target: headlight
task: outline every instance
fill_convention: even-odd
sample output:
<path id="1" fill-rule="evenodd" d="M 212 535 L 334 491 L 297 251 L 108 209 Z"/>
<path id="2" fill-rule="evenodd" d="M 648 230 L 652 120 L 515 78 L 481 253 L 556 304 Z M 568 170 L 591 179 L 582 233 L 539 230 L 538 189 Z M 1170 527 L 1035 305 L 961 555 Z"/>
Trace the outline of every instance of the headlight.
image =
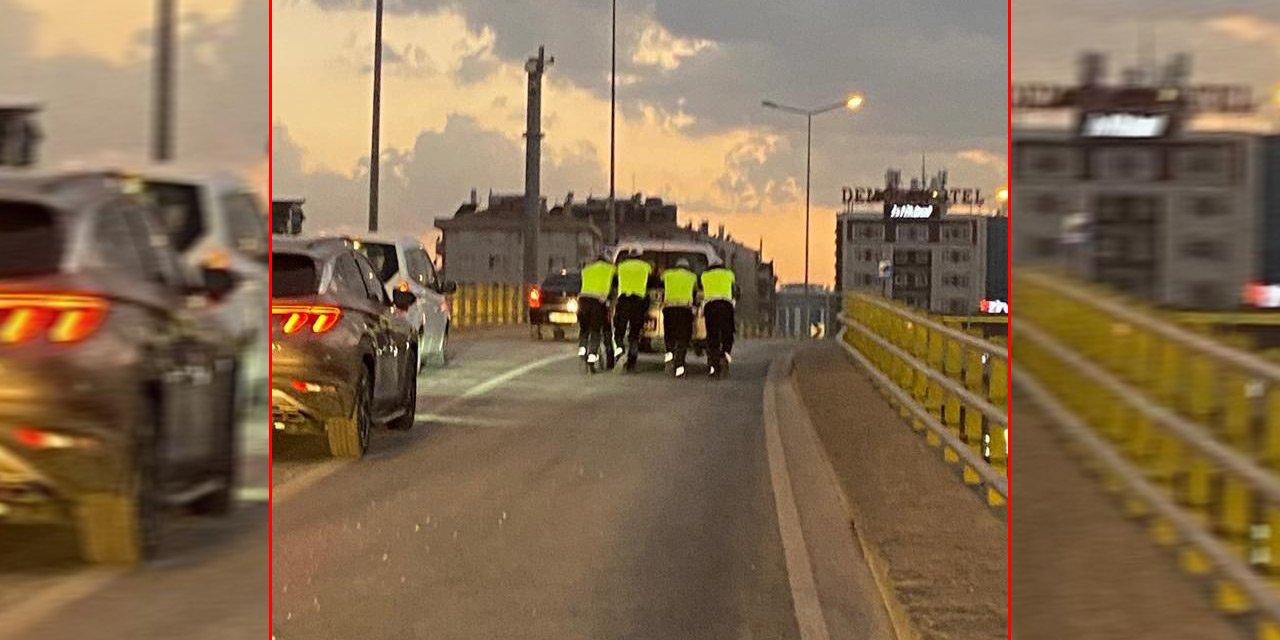
<path id="1" fill-rule="evenodd" d="M 573 313 L 577 313 L 579 308 L 577 299 L 573 299 L 568 302 L 567 307 L 568 312 Z"/>

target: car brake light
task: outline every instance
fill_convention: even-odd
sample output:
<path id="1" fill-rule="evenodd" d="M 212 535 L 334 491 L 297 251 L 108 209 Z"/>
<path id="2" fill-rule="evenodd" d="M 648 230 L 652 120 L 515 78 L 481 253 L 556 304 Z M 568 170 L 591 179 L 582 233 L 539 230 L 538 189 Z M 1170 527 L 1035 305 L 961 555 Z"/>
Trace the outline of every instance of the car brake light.
<path id="1" fill-rule="evenodd" d="M 286 335 L 298 333 L 309 326 L 313 333 L 320 334 L 326 333 L 336 325 L 341 316 L 341 311 L 338 307 L 309 305 L 272 305 L 272 316 L 282 318 L 281 329 Z"/>
<path id="2" fill-rule="evenodd" d="M 529 307 L 532 309 L 536 309 L 540 308 L 542 295 L 540 290 L 537 288 L 531 288 L 528 295 L 529 303 Z"/>
<path id="3" fill-rule="evenodd" d="M 107 301 L 94 296 L 70 294 L 0 294 L 0 344 L 16 344 L 31 341 L 43 336 L 50 342 L 64 344 L 78 342 L 90 336 L 102 323 L 108 309 Z"/>
<path id="4" fill-rule="evenodd" d="M 81 444 L 76 438 L 58 433 L 30 427 L 20 427 L 14 433 L 15 440 L 20 444 L 30 449 L 36 450 L 63 449 L 75 448 Z"/>

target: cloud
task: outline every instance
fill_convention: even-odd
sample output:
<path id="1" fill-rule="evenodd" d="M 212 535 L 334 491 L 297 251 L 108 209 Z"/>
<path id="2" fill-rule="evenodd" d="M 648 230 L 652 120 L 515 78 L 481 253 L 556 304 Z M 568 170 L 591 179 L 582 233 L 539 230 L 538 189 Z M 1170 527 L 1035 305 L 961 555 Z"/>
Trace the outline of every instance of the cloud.
<path id="1" fill-rule="evenodd" d="M 683 38 L 672 34 L 661 24 L 655 21 L 645 27 L 641 32 L 631 58 L 632 62 L 640 66 L 656 67 L 664 71 L 673 71 L 681 66 L 686 59 L 696 56 L 715 47 L 715 43 L 711 40 L 696 38 Z"/>
<path id="2" fill-rule="evenodd" d="M 1245 43 L 1262 45 L 1280 51 L 1280 22 L 1271 21 L 1249 14 L 1234 13 L 1218 16 L 1208 21 L 1209 28 Z"/>
<path id="3" fill-rule="evenodd" d="M 981 149 L 967 149 L 960 152 L 956 155 L 960 160 L 984 167 L 987 167 L 1001 172 L 1005 171 L 1007 167 L 1006 156 L 1003 154 L 997 154 Z"/>

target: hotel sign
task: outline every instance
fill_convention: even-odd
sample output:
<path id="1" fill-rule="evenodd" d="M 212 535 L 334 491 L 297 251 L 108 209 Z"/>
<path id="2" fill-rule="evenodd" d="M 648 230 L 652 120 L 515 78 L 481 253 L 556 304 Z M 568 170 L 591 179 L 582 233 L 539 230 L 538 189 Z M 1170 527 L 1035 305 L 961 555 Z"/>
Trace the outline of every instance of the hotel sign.
<path id="1" fill-rule="evenodd" d="M 1123 138 L 1138 139 L 1163 137 L 1171 132 L 1172 119 L 1170 114 L 1104 113 L 1086 113 L 1083 118 L 1080 132 L 1083 137 L 1092 138 Z"/>
<path id="2" fill-rule="evenodd" d="M 935 207 L 931 205 L 891 204 L 886 204 L 886 208 L 889 212 L 887 217 L 901 219 L 901 218 L 912 219 L 928 219 L 934 216 Z"/>

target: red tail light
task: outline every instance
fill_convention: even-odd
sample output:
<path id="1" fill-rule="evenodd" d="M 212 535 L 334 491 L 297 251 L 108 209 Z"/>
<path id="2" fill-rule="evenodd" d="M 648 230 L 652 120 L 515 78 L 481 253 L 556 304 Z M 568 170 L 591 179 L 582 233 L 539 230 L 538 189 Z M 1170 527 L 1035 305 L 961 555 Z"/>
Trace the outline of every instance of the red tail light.
<path id="1" fill-rule="evenodd" d="M 536 288 L 531 288 L 528 295 L 529 307 L 532 309 L 536 309 L 540 308 L 542 295 L 540 289 Z"/>
<path id="2" fill-rule="evenodd" d="M 108 310 L 108 303 L 101 298 L 89 295 L 67 294 L 0 294 L 0 344 L 17 344 L 36 340 L 43 337 L 50 342 L 64 344 L 82 341 L 99 328 Z"/>
<path id="3" fill-rule="evenodd" d="M 341 316 L 341 311 L 338 307 L 309 305 L 272 305 L 272 319 L 279 317 L 281 321 L 281 331 L 287 335 L 298 333 L 308 327 L 313 333 L 320 334 L 326 333 L 336 325 Z"/>

